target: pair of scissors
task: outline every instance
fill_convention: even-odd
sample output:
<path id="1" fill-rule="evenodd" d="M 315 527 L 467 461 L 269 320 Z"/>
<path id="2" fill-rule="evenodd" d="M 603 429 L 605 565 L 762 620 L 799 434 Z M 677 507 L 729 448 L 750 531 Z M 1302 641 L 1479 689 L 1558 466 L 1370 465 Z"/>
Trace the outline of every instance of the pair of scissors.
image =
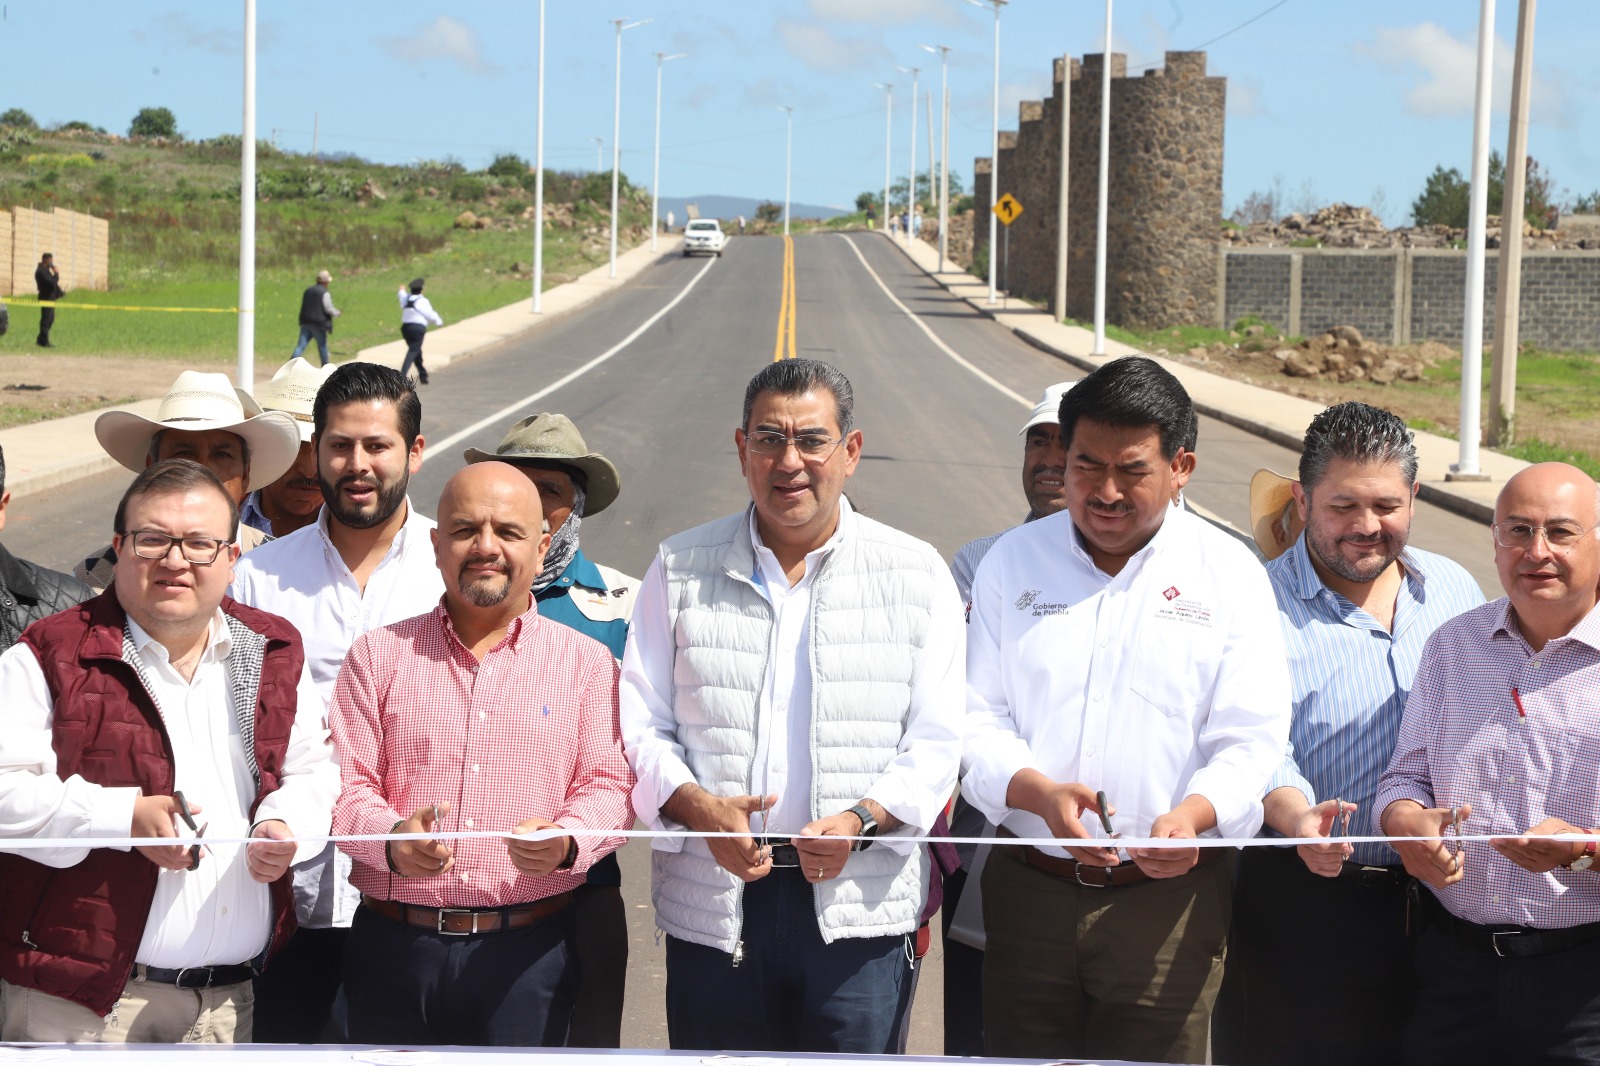
<path id="1" fill-rule="evenodd" d="M 1109 815 L 1110 805 L 1106 792 L 1102 790 L 1096 793 L 1096 802 L 1099 809 L 1099 818 L 1103 829 L 1110 839 L 1117 839 L 1121 836 L 1119 832 L 1114 831 Z"/>
<path id="2" fill-rule="evenodd" d="M 202 837 L 209 825 L 197 826 L 187 801 L 181 791 L 175 789 L 173 797 L 178 807 L 179 815 L 189 829 L 194 833 L 196 838 Z M 190 846 L 190 861 L 189 870 L 196 870 L 200 864 L 203 848 L 199 843 Z"/>
<path id="3" fill-rule="evenodd" d="M 1354 808 L 1353 804 L 1348 811 L 1341 797 L 1335 799 L 1336 807 L 1336 813 L 1334 823 L 1330 826 L 1329 837 L 1350 836 L 1350 824 Z"/>

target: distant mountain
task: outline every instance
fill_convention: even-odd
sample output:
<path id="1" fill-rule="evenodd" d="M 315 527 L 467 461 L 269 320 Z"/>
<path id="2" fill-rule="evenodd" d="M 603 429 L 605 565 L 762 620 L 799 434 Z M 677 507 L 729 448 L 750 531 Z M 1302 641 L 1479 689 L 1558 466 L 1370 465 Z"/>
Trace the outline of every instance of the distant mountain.
<path id="1" fill-rule="evenodd" d="M 662 197 L 660 201 L 660 215 L 664 219 L 668 211 L 672 211 L 679 226 L 687 219 L 687 204 L 696 204 L 701 216 L 722 219 L 733 219 L 742 214 L 748 219 L 754 219 L 757 206 L 764 201 L 752 198 L 720 195 L 704 195 L 695 197 Z M 807 204 L 790 203 L 791 219 L 811 219 L 826 220 L 851 213 L 844 209 Z"/>

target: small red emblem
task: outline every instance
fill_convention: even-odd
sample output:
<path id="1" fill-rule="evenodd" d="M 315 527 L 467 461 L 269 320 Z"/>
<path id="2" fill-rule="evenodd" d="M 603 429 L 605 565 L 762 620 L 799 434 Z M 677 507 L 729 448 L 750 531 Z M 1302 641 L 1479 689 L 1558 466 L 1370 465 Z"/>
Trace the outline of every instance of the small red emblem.
<path id="1" fill-rule="evenodd" d="M 1164 597 L 1169 601 L 1177 598 L 1180 594 L 1179 590 L 1174 586 L 1167 588 L 1163 593 Z"/>

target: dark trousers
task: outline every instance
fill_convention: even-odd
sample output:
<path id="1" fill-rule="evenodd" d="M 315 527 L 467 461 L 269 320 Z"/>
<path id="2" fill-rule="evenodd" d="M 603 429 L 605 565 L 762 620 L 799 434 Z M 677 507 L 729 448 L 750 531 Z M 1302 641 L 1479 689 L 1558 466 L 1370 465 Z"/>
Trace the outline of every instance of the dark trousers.
<path id="1" fill-rule="evenodd" d="M 44 346 L 50 344 L 49 335 L 56 317 L 55 307 L 42 307 L 40 311 L 40 321 L 37 345 Z"/>
<path id="2" fill-rule="evenodd" d="M 341 982 L 342 961 L 349 930 L 341 928 L 319 929 L 299 928 L 255 982 L 255 1008 L 254 1041 L 264 1043 L 345 1043 L 345 1019 L 334 1015 Z"/>
<path id="3" fill-rule="evenodd" d="M 629 944 L 626 912 L 620 888 L 606 885 L 587 884 L 575 889 L 572 906 L 575 922 L 575 948 L 580 974 L 567 1042 L 570 1047 L 617 1048 L 621 1047 L 621 1028 L 624 1006 Z"/>
<path id="4" fill-rule="evenodd" d="M 1403 1042 L 1403 1062 L 1417 1065 L 1486 1062 L 1516 1066 L 1524 1064 L 1600 1063 L 1600 940 L 1533 958 L 1500 957 L 1460 945 L 1439 929 L 1425 926 L 1418 936 L 1415 957 L 1418 986 L 1415 1010 Z"/>
<path id="5" fill-rule="evenodd" d="M 1406 931 L 1406 879 L 1391 880 L 1385 871 L 1365 878 L 1325 878 L 1310 872 L 1293 848 L 1245 848 L 1238 862 L 1227 966 L 1214 1017 L 1213 1050 L 1215 1061 L 1233 1066 L 1278 1066 L 1283 1063 L 1335 1066 L 1358 1062 L 1375 1066 L 1399 1063 L 1401 1041 L 1415 995 L 1411 941 Z M 1317 1018 L 1314 1035 L 1307 1027 Z"/>
<path id="6" fill-rule="evenodd" d="M 902 983 L 910 977 L 906 936 L 847 938 L 824 944 L 818 922 L 814 891 L 797 868 L 781 868 L 743 887 L 743 958 L 737 967 L 729 953 L 668 936 L 666 1010 L 671 1049 L 879 1054 L 893 1054 Z"/>
<path id="7" fill-rule="evenodd" d="M 328 347 L 328 331 L 323 328 L 302 325 L 298 342 L 290 358 L 298 358 L 304 352 L 310 341 L 315 340 L 318 348 L 322 365 L 326 365 L 329 360 Z"/>
<path id="8" fill-rule="evenodd" d="M 343 976 L 349 1008 L 349 1032 L 353 1042 L 380 1044 L 448 1044 L 470 1046 L 561 1046 L 565 1041 L 578 974 L 572 945 L 573 919 L 570 907 L 517 930 L 456 936 L 400 924 L 363 906 L 356 913 L 343 960 Z"/>
<path id="9" fill-rule="evenodd" d="M 996 846 L 991 853 L 982 877 L 987 945 L 983 972 L 985 1040 L 989 1056 L 1013 1058 L 1077 1058 L 1194 1063 L 1206 1061 L 1211 1012 L 1221 980 L 1231 909 L 1231 863 L 1223 855 L 1205 862 L 1182 876 L 1099 890 L 1025 864 L 1016 846 Z"/>
<path id="10" fill-rule="evenodd" d="M 401 325 L 401 333 L 408 346 L 400 372 L 404 375 L 408 374 L 411 367 L 415 365 L 418 371 L 419 382 L 428 383 L 428 374 L 423 362 L 422 348 L 427 329 L 426 324 L 414 323 L 407 323 Z"/>
<path id="11" fill-rule="evenodd" d="M 944 898 L 941 911 L 943 938 L 944 1054 L 948 1056 L 981 1056 L 985 1053 L 983 1036 L 982 983 L 983 951 L 951 939 L 949 934 L 952 921 L 968 879 L 968 871 L 963 869 L 947 875 L 944 880 Z"/>

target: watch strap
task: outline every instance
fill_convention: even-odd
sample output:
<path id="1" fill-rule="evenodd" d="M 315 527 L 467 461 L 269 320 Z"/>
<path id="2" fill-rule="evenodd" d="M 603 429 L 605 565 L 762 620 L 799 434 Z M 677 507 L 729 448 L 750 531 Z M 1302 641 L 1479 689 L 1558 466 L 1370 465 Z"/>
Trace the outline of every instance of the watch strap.
<path id="1" fill-rule="evenodd" d="M 871 845 L 878 829 L 878 823 L 868 808 L 862 804 L 858 804 L 849 808 L 848 813 L 854 814 L 861 823 L 860 835 L 869 839 L 856 840 L 852 842 L 851 851 L 862 851 Z"/>

